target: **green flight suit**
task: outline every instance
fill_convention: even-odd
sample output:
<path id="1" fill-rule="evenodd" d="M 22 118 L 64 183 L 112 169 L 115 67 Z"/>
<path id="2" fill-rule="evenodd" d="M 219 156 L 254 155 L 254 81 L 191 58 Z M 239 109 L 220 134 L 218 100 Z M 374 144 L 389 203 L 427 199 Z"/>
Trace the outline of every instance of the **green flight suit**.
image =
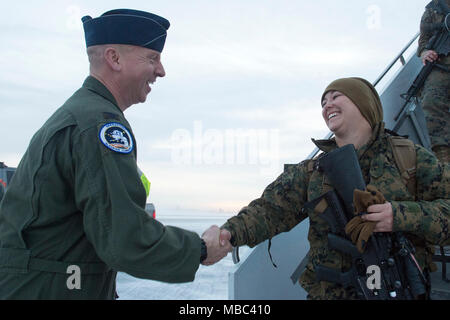
<path id="1" fill-rule="evenodd" d="M 112 95 L 99 81 L 92 77 L 88 77 L 81 88 L 58 109 L 34 136 L 18 168 L 0 207 L 0 299 L 114 299 L 116 272 L 121 271 L 136 277 L 167 282 L 192 282 L 199 266 L 201 241 L 197 233 L 162 225 L 145 212 L 146 192 L 139 175 L 136 163 L 136 143 L 129 124 Z M 124 128 L 129 133 L 127 153 L 116 152 L 100 138 L 103 128 L 114 123 L 117 129 Z M 81 275 L 80 288 L 73 288 L 75 272 L 67 268 L 72 265 L 78 266 Z"/>

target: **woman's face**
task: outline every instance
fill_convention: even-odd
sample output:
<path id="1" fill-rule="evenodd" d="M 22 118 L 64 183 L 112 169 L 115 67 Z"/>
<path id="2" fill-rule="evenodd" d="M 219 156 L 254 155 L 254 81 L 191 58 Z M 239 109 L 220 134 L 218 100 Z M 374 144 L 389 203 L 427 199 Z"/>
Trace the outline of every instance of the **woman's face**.
<path id="1" fill-rule="evenodd" d="M 339 91 L 330 91 L 326 93 L 322 102 L 322 115 L 328 128 L 337 136 L 343 136 L 351 131 L 367 129 L 370 125 L 366 119 L 362 115 L 358 108 L 349 98 Z"/>

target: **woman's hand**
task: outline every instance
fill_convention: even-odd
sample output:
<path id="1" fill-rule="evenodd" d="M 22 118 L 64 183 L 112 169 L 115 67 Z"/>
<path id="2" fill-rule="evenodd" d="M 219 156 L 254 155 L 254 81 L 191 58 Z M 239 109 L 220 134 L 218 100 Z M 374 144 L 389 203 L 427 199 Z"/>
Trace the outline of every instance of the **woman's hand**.
<path id="1" fill-rule="evenodd" d="M 385 202 L 387 203 L 381 204 L 372 205 L 367 208 L 367 214 L 360 217 L 364 220 L 377 222 L 374 229 L 373 232 L 392 232 L 393 228 L 393 213 L 392 206 L 390 202 Z"/>

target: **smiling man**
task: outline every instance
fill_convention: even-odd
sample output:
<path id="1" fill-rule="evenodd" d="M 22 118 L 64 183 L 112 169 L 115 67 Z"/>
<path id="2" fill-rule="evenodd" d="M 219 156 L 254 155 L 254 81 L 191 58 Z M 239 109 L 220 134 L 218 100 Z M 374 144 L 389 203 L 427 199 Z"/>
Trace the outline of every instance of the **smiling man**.
<path id="1" fill-rule="evenodd" d="M 150 85 L 159 77 L 166 76 L 160 59 L 170 22 L 166 19 L 148 12 L 122 9 L 109 11 L 97 18 L 82 17 L 91 72 L 82 87 L 59 108 L 33 137 L 1 204 L 0 211 L 0 299 L 115 299 L 115 279 L 118 270 L 136 277 L 168 282 L 183 282 L 192 281 L 201 262 L 208 265 L 227 254 L 231 249 L 231 245 L 219 246 L 219 228 L 215 226 L 207 230 L 201 238 L 195 233 L 178 228 L 163 225 L 145 212 L 146 194 L 136 163 L 137 153 L 136 141 L 130 126 L 123 113 L 131 105 L 145 101 L 151 90 Z"/>
<path id="2" fill-rule="evenodd" d="M 147 97 L 151 90 L 150 85 L 154 83 L 158 77 L 165 77 L 165 71 L 161 61 L 161 53 L 152 49 L 129 45 L 97 45 L 89 47 L 87 51 L 90 63 L 90 74 L 104 84 L 108 89 L 117 99 L 118 107 L 123 111 L 133 104 L 145 102 Z"/>

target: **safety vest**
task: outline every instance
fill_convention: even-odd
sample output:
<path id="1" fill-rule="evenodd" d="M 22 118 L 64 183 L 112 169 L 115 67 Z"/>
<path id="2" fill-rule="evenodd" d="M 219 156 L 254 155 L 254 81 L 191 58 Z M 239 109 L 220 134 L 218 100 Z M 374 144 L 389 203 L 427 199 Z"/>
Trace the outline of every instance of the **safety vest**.
<path id="1" fill-rule="evenodd" d="M 150 182 L 142 171 L 141 171 L 139 167 L 138 168 L 138 173 L 140 177 L 142 183 L 146 191 L 146 194 L 147 198 L 148 198 L 150 190 L 151 184 Z"/>

